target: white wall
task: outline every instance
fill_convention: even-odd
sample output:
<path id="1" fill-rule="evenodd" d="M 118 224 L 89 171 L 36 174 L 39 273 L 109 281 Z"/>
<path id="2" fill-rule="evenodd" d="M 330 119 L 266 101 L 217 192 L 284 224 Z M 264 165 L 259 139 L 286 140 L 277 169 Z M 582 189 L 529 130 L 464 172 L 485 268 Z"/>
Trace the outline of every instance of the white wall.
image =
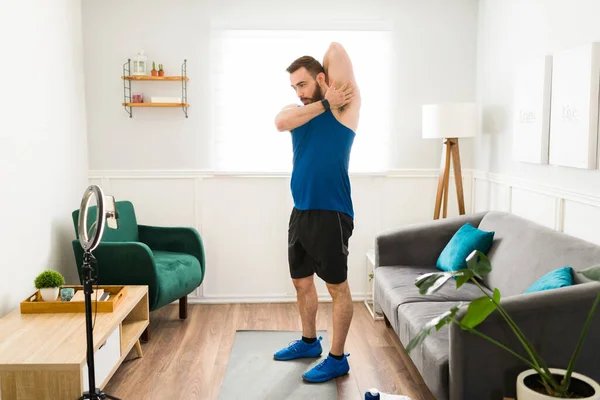
<path id="1" fill-rule="evenodd" d="M 474 211 L 490 209 L 508 210 L 551 228 L 600 244 L 600 236 L 596 228 L 600 219 L 600 171 L 521 163 L 512 160 L 512 122 L 510 118 L 512 111 L 512 78 L 516 64 L 525 58 L 542 55 L 594 41 L 600 41 L 600 2 L 593 0 L 580 0 L 568 2 L 559 0 L 481 0 L 479 8 L 479 22 L 477 95 L 483 109 L 482 132 L 475 144 Z"/>
<path id="2" fill-rule="evenodd" d="M 71 220 L 71 211 L 77 208 L 88 182 L 87 147 L 80 2 L 72 0 L 21 0 L 3 8 L 0 14 L 0 36 L 3 44 L 0 56 L 0 70 L 2 74 L 0 105 L 0 208 L 2 215 L 0 226 L 0 316 L 17 307 L 18 303 L 34 291 L 33 281 L 38 273 L 47 268 L 60 270 L 70 283 L 78 283 L 70 241 L 75 236 Z"/>
<path id="3" fill-rule="evenodd" d="M 521 179 L 507 175 L 482 172 L 478 171 L 473 174 L 472 186 L 473 190 L 473 211 L 498 210 L 511 212 L 550 228 L 600 245 L 600 236 L 596 228 L 600 222 L 600 195 L 595 195 L 580 191 L 569 190 L 551 185 L 535 183 L 530 180 Z"/>
<path id="4" fill-rule="evenodd" d="M 83 0 L 83 10 L 87 98 L 91 170 L 211 170 L 211 133 L 209 129 L 210 109 L 209 43 L 211 24 L 240 27 L 325 29 L 334 26 L 373 26 L 379 24 L 392 27 L 394 34 L 395 74 L 392 81 L 382 81 L 382 85 L 393 85 L 395 102 L 391 168 L 438 168 L 441 145 L 421 139 L 421 104 L 442 101 L 475 101 L 475 76 L 477 13 L 477 0 L 427 0 L 323 1 L 311 0 L 296 4 L 274 0 L 247 1 L 243 0 L 197 1 L 173 0 L 168 2 L 155 0 L 101 1 Z M 135 109 L 131 120 L 121 105 L 123 98 L 122 65 L 140 49 L 144 49 L 149 58 L 165 65 L 166 74 L 178 74 L 182 59 L 188 59 L 188 85 L 189 118 L 185 119 L 181 109 Z M 160 84 L 136 81 L 134 88 L 147 94 L 163 92 L 179 97 L 181 89 L 178 83 Z M 466 140 L 462 145 L 462 160 L 466 168 L 470 167 L 472 158 L 471 144 Z M 240 90 L 240 96 L 251 99 L 252 92 L 261 88 L 252 83 Z M 373 73 L 377 74 L 377 60 L 373 60 Z"/>
<path id="5" fill-rule="evenodd" d="M 239 27 L 323 29 L 332 26 L 372 25 L 382 24 L 392 27 L 394 34 L 395 74 L 391 82 L 381 80 L 395 88 L 391 173 L 378 176 L 352 176 L 356 214 L 355 231 L 350 243 L 350 285 L 355 297 L 363 296 L 367 286 L 365 252 L 372 247 L 375 234 L 385 227 L 432 219 L 441 143 L 421 140 L 421 104 L 444 101 L 471 101 L 475 99 L 475 77 L 477 10 L 477 0 L 444 0 L 306 1 L 299 3 L 263 0 L 250 2 L 242 0 L 199 1 L 111 0 L 102 2 L 83 0 L 83 11 L 91 180 L 119 199 L 132 199 L 142 222 L 150 224 L 194 226 L 201 232 L 207 252 L 207 276 L 196 301 L 266 301 L 295 299 L 287 264 L 287 225 L 292 205 L 288 175 L 212 173 L 210 118 L 209 36 L 211 23 Z M 151 59 L 159 60 L 176 75 L 183 58 L 188 59 L 188 99 L 191 106 L 187 120 L 180 109 L 136 109 L 131 120 L 122 107 L 123 85 L 120 78 L 122 63 L 140 49 L 144 49 Z M 465 140 L 461 145 L 463 166 L 468 170 L 472 159 L 471 144 Z M 135 86 L 146 93 L 161 90 L 177 94 L 178 84 L 163 89 L 137 82 Z M 465 195 L 470 208 L 471 181 L 467 172 L 465 179 Z M 452 190 L 450 212 L 456 215 L 455 194 Z M 329 295 L 321 283 L 317 289 L 324 298 Z M 246 98 L 255 89 L 240 88 Z M 373 73 L 377 73 L 377 60 L 373 60 Z"/>
<path id="6" fill-rule="evenodd" d="M 558 51 L 593 41 L 600 41 L 600 2 L 593 0 L 564 1 L 560 0 L 481 0 L 479 8 L 479 30 L 477 64 L 477 96 L 483 110 L 482 135 L 476 140 L 474 169 L 563 189 L 595 195 L 600 195 L 600 171 L 521 163 L 512 160 L 512 85 L 515 65 L 525 59 Z"/>
<path id="7" fill-rule="evenodd" d="M 295 299 L 294 289 L 289 278 L 287 259 L 287 230 L 292 201 L 289 192 L 289 177 L 284 175 L 256 176 L 213 174 L 192 171 L 105 171 L 100 173 L 92 172 L 91 183 L 101 185 L 106 192 L 115 196 L 117 200 L 129 199 L 134 203 L 139 223 L 163 226 L 175 225 L 192 226 L 198 229 L 204 241 L 207 266 L 206 279 L 191 301 L 210 302 L 236 302 L 287 301 Z M 350 240 L 349 281 L 352 293 L 356 300 L 363 298 L 367 289 L 366 252 L 372 248 L 375 235 L 385 229 L 432 219 L 437 185 L 437 170 L 398 170 L 382 176 L 351 176 L 355 213 L 355 230 Z M 471 210 L 471 172 L 465 170 L 464 185 L 466 208 Z M 458 214 L 455 187 L 451 184 L 448 211 L 449 216 Z M 325 285 L 317 278 L 317 290 L 323 299 L 329 298 Z"/>

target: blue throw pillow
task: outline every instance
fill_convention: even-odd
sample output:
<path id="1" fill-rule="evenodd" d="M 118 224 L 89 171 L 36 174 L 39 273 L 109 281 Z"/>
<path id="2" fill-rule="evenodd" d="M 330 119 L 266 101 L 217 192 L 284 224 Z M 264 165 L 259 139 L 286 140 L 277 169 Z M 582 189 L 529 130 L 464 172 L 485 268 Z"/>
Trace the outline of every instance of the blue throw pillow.
<path id="1" fill-rule="evenodd" d="M 529 287 L 524 293 L 530 293 L 553 289 L 570 286 L 573 285 L 573 269 L 569 266 L 561 268 L 551 271 L 540 278 Z"/>
<path id="2" fill-rule="evenodd" d="M 495 232 L 487 232 L 474 227 L 469 223 L 465 223 L 454 235 L 440 254 L 436 263 L 436 268 L 442 271 L 449 272 L 467 268 L 466 258 L 475 250 L 478 250 L 485 254 L 488 252 L 493 242 Z"/>

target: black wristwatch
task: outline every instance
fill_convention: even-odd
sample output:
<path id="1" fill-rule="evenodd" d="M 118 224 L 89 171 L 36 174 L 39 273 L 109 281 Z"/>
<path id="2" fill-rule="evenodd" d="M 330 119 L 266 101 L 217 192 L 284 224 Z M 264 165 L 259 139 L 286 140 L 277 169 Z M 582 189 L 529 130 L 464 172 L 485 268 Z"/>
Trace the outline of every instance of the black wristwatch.
<path id="1" fill-rule="evenodd" d="M 325 109 L 326 110 L 330 110 L 330 104 L 328 100 L 327 99 L 323 99 L 321 102 Z"/>

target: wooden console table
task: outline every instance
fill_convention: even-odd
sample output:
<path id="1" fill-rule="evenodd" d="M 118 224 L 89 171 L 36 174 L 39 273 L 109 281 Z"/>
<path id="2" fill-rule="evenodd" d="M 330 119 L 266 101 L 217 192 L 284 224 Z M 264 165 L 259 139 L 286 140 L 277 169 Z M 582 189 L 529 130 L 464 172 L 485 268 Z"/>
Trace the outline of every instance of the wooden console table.
<path id="1" fill-rule="evenodd" d="M 0 399 L 7 400 L 78 399 L 84 391 L 89 390 L 86 351 L 85 313 L 56 313 L 24 314 L 18 308 L 0 319 Z M 148 286 L 127 286 L 126 297 L 114 312 L 95 312 L 94 339 L 96 384 L 102 390 L 134 346 L 140 355 L 139 338 L 149 324 Z"/>

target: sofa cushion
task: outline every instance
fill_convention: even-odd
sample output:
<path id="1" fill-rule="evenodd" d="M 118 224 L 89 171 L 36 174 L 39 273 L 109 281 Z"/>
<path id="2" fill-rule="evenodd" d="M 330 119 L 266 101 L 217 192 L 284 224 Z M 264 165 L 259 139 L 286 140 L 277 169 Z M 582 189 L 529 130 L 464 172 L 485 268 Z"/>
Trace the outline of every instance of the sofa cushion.
<path id="1" fill-rule="evenodd" d="M 573 285 L 573 269 L 569 266 L 557 269 L 550 272 L 541 277 L 528 288 L 524 293 L 530 293 L 570 286 Z"/>
<path id="2" fill-rule="evenodd" d="M 449 332 L 448 327 L 444 326 L 438 331 L 433 332 L 418 346 L 411 352 L 410 356 L 426 384 L 436 399 L 449 399 Z M 405 347 L 419 332 L 426 323 L 455 306 L 459 302 L 419 302 L 402 304 L 398 307 L 397 316 L 399 323 L 399 339 Z"/>
<path id="3" fill-rule="evenodd" d="M 442 271 L 454 271 L 467 268 L 466 258 L 476 249 L 486 254 L 491 246 L 494 238 L 494 232 L 487 232 L 477 228 L 467 222 L 454 234 L 439 256 L 436 264 L 436 268 Z"/>
<path id="4" fill-rule="evenodd" d="M 415 280 L 420 276 L 426 273 L 440 272 L 433 267 L 386 266 L 376 268 L 374 273 L 375 285 L 375 300 L 388 318 L 394 329 L 397 329 L 397 310 L 399 305 L 408 303 L 421 302 L 437 302 L 460 301 L 468 301 L 480 297 L 484 295 L 476 285 L 468 282 L 456 290 L 456 280 L 448 280 L 436 293 L 429 295 L 421 295 L 415 284 Z"/>
<path id="5" fill-rule="evenodd" d="M 479 225 L 480 229 L 495 232 L 494 242 L 488 253 L 492 268 L 491 272 L 483 279 L 488 288 L 498 287 L 503 297 L 521 294 L 543 275 L 551 271 L 569 265 L 575 270 L 583 269 L 600 262 L 600 246 L 568 235 L 540 225 L 513 214 L 504 212 L 489 212 L 484 217 Z M 585 281 L 579 274 L 575 274 L 574 283 Z"/>

